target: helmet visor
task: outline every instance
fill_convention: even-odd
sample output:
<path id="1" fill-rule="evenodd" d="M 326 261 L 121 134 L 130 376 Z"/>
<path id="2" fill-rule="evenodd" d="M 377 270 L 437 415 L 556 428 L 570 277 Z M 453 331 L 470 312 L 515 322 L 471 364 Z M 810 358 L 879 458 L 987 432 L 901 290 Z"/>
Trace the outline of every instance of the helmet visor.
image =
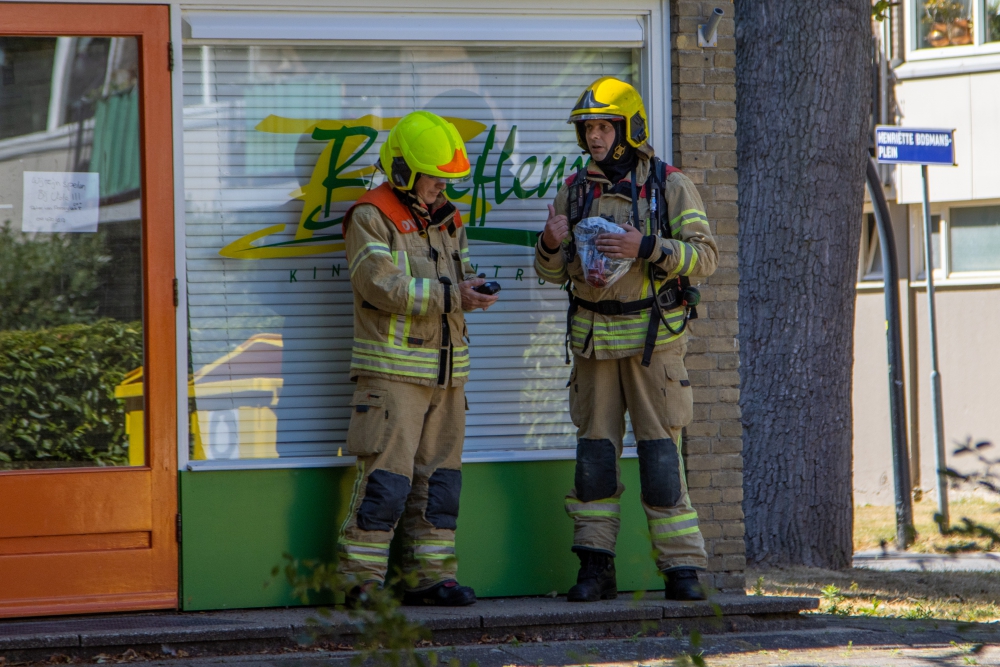
<path id="1" fill-rule="evenodd" d="M 568 124 L 586 121 L 587 120 L 624 120 L 624 116 L 617 114 L 609 114 L 591 113 L 589 114 L 580 114 L 572 115 L 567 121 Z"/>
<path id="2" fill-rule="evenodd" d="M 435 176 L 419 172 L 418 179 L 421 175 L 436 182 L 447 184 L 455 184 L 465 182 L 471 177 L 471 173 L 460 176 L 452 177 L 445 177 Z"/>

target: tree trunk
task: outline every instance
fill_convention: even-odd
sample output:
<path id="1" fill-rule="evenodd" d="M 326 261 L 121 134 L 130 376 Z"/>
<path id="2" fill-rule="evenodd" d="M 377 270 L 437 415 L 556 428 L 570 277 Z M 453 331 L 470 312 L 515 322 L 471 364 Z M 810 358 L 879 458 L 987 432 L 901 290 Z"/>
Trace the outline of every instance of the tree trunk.
<path id="1" fill-rule="evenodd" d="M 850 566 L 852 554 L 852 385 L 854 304 L 867 153 L 870 103 L 871 30 L 868 0 L 804 2 L 797 0 L 735 0 L 738 159 L 739 180 L 739 320 L 741 364 L 741 404 L 744 426 L 746 542 L 748 563 L 766 566 L 803 565 L 838 569 Z"/>

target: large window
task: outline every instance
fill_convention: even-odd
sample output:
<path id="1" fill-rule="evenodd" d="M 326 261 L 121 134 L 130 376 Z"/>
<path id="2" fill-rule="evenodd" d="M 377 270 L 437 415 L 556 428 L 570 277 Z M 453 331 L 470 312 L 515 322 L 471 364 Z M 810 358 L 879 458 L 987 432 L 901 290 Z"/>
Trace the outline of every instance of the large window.
<path id="1" fill-rule="evenodd" d="M 467 219 L 473 265 L 503 285 L 502 301 L 488 312 L 469 315 L 472 359 L 466 451 L 469 456 L 498 451 L 537 452 L 575 446 L 575 430 L 568 418 L 565 386 L 570 369 L 564 364 L 565 292 L 539 283 L 532 268 L 532 242 L 561 183 L 583 160 L 566 116 L 583 88 L 601 75 L 612 75 L 640 84 L 633 49 L 557 47 L 536 48 L 243 46 L 191 45 L 184 49 L 184 129 L 187 275 L 191 413 L 191 467 L 225 465 L 234 459 L 286 459 L 304 464 L 342 454 L 353 387 L 348 378 L 352 331 L 352 300 L 340 226 L 343 211 L 378 177 L 373 168 L 379 146 L 396 120 L 413 109 L 427 109 L 453 119 L 466 138 L 475 178 L 448 191 Z"/>
<path id="2" fill-rule="evenodd" d="M 951 271 L 959 272 L 1000 271 L 1000 206 L 978 206 L 951 209 L 949 222 L 950 232 Z"/>
<path id="3" fill-rule="evenodd" d="M 969 50 L 979 45 L 1000 41 L 1000 0 L 911 0 L 913 33 L 914 37 L 912 48 L 916 50 L 937 50 L 964 47 Z"/>
<path id="4" fill-rule="evenodd" d="M 974 43 L 974 20 L 971 0 L 917 0 L 919 29 L 917 33 L 918 37 L 918 48 L 937 48 L 970 45 Z"/>
<path id="5" fill-rule="evenodd" d="M 979 276 L 993 280 L 1000 274 L 1000 205 L 986 206 L 952 207 L 931 216 L 932 226 L 932 258 L 936 278 L 974 278 Z M 917 265 L 921 268 L 916 278 L 924 279 L 924 265 L 922 254 Z M 922 238 L 922 229 L 917 225 L 914 230 L 917 239 Z M 921 254 L 923 245 L 918 243 Z"/>

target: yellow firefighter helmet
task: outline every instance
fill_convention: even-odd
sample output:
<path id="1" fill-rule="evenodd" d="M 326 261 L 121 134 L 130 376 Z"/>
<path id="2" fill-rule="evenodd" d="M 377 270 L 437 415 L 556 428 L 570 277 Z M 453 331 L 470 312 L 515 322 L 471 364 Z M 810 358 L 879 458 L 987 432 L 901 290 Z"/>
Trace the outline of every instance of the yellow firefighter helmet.
<path id="1" fill-rule="evenodd" d="M 598 79 L 584 90 L 570 114 L 568 122 L 576 124 L 578 143 L 585 151 L 589 151 L 584 132 L 584 121 L 592 119 L 624 120 L 626 139 L 632 147 L 638 148 L 648 141 L 647 116 L 642 99 L 637 90 L 631 85 L 613 77 L 607 76 Z"/>
<path id="2" fill-rule="evenodd" d="M 452 123 L 431 112 L 419 110 L 407 114 L 392 128 L 380 151 L 379 165 L 392 185 L 403 190 L 411 190 L 419 172 L 434 177 L 457 181 L 462 180 L 470 174 L 471 170 L 466 148 L 458 131 Z"/>

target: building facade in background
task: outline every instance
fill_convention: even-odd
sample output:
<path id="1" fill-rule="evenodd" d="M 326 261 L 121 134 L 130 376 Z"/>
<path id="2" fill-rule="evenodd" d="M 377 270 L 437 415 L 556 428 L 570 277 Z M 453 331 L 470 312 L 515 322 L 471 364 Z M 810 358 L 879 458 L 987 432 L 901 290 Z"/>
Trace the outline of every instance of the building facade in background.
<path id="1" fill-rule="evenodd" d="M 929 167 L 931 212 L 935 231 L 932 243 L 940 369 L 943 387 L 944 425 L 950 466 L 967 470 L 968 462 L 950 455 L 957 443 L 969 437 L 1000 443 L 1000 412 L 995 408 L 1000 391 L 1000 353 L 996 348 L 1000 311 L 1000 32 L 999 0 L 903 0 L 883 23 L 874 22 L 880 50 L 873 73 L 878 84 L 872 101 L 876 122 L 905 126 L 955 128 L 956 167 Z M 891 206 L 900 270 L 898 289 L 902 306 L 907 405 L 913 487 L 927 493 L 935 488 L 934 438 L 930 395 L 930 359 L 922 233 L 922 189 L 919 166 L 883 167 L 882 172 Z M 893 504 L 893 491 L 881 258 L 873 216 L 865 215 L 857 290 L 854 390 L 855 503 Z"/>

